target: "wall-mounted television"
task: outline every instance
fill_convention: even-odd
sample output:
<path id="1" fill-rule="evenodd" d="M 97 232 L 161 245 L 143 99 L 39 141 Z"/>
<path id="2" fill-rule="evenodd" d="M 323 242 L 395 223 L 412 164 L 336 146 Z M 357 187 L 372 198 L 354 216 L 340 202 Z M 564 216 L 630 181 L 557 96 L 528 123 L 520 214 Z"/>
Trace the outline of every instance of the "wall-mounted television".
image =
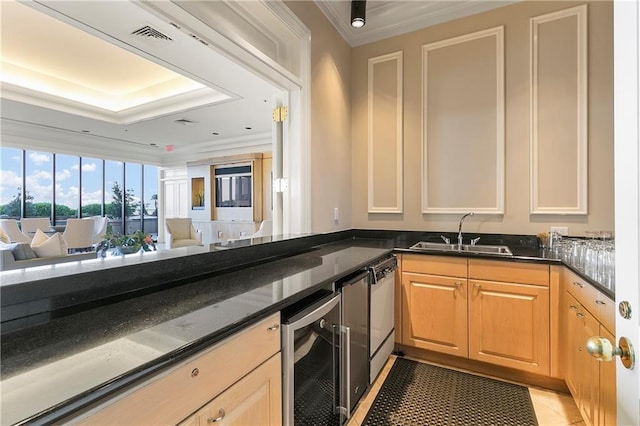
<path id="1" fill-rule="evenodd" d="M 216 196 L 215 205 L 218 208 L 233 207 L 252 207 L 252 175 L 251 164 L 244 166 L 222 167 L 215 169 L 215 192 Z"/>

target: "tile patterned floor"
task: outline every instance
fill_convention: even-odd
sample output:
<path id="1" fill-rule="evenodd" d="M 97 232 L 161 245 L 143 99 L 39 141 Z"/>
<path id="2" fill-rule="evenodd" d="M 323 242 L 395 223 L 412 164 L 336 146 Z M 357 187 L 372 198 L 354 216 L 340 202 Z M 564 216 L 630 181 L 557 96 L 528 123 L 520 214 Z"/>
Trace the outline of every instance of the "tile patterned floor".
<path id="1" fill-rule="evenodd" d="M 569 395 L 539 388 L 529 387 L 530 394 L 535 411 L 539 426 L 585 426 L 577 407 L 571 396 Z M 366 415 L 392 366 L 395 361 L 396 357 L 392 355 L 388 362 L 384 366 L 379 376 L 370 389 L 363 397 L 347 425 L 348 426 L 357 426 L 361 425 Z"/>

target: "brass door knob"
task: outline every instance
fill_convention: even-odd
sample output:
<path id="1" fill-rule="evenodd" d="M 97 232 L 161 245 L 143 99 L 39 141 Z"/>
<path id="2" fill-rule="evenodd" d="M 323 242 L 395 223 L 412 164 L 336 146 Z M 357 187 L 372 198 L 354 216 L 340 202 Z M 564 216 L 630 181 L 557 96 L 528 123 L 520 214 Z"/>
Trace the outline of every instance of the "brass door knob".
<path id="1" fill-rule="evenodd" d="M 586 344 L 587 352 L 600 361 L 611 361 L 616 356 L 620 356 L 622 364 L 628 369 L 633 369 L 635 362 L 635 357 L 632 344 L 626 337 L 621 337 L 619 340 L 618 346 L 614 346 L 609 340 L 601 336 L 593 336 L 586 340 Z"/>

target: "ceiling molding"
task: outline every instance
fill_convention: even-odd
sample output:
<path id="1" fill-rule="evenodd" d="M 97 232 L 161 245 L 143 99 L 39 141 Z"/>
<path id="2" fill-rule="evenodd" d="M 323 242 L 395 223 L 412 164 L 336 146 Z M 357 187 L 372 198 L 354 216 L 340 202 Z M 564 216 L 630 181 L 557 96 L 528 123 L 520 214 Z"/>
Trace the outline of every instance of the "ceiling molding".
<path id="1" fill-rule="evenodd" d="M 241 98 L 236 95 L 230 96 L 205 87 L 188 92 L 149 102 L 145 104 L 116 112 L 72 100 L 23 87 L 17 86 L 7 83 L 2 83 L 2 97 L 8 99 L 58 111 L 116 124 L 127 125 L 143 121 L 162 117 L 191 110 L 202 107 L 210 106 L 235 100 Z"/>
<path id="2" fill-rule="evenodd" d="M 0 134 L 2 138 L 3 146 L 80 156 L 128 162 L 134 161 L 146 164 L 161 165 L 163 150 L 159 147 L 128 140 L 99 136 L 52 127 L 16 121 L 3 118 L 0 122 Z"/>
<path id="3" fill-rule="evenodd" d="M 445 1 L 441 0 L 429 1 L 425 0 L 417 1 L 371 1 L 367 3 L 366 25 L 359 29 L 352 28 L 350 24 L 350 1 L 314 0 L 317 5 L 345 40 L 352 47 L 356 47 L 391 37 L 415 31 L 420 29 L 516 3 L 522 0 L 490 0 L 486 1 L 470 0 L 457 0 Z"/>

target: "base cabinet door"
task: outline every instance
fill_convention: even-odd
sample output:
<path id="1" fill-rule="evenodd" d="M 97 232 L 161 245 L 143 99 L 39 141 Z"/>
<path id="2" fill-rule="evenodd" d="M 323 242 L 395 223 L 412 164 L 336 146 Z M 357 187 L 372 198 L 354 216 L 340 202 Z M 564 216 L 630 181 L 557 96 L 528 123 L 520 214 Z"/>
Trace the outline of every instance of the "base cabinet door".
<path id="1" fill-rule="evenodd" d="M 543 375 L 549 375 L 550 369 L 549 340 L 549 291 L 547 287 L 531 285 L 477 280 L 469 280 L 469 358 Z"/>
<path id="2" fill-rule="evenodd" d="M 600 373 L 599 400 L 599 426 L 611 426 L 617 424 L 616 379 L 616 368 L 618 360 L 615 358 L 608 362 L 604 361 L 599 363 Z M 600 335 L 615 344 L 617 342 L 614 335 L 605 328 L 604 326 L 600 325 Z"/>
<path id="3" fill-rule="evenodd" d="M 271 425 L 276 426 L 282 424 L 281 385 L 281 376 L 280 372 L 281 360 L 280 354 L 278 353 L 203 407 L 199 411 L 182 422 L 180 426 L 233 425 Z"/>
<path id="4" fill-rule="evenodd" d="M 577 315 L 580 326 L 580 343 L 578 347 L 579 355 L 581 359 L 578 365 L 580 369 L 577 373 L 580 375 L 579 384 L 579 407 L 586 423 L 592 425 L 596 425 L 598 421 L 599 395 L 599 372 L 601 363 L 587 352 L 586 345 L 586 341 L 590 337 L 599 335 L 599 325 L 595 318 L 583 308 Z"/>
<path id="5" fill-rule="evenodd" d="M 567 333 L 568 337 L 567 360 L 566 382 L 586 423 L 593 426 L 598 424 L 599 410 L 599 392 L 600 362 L 589 354 L 586 349 L 586 342 L 588 338 L 599 334 L 599 324 L 593 315 L 568 292 L 566 296 L 567 304 Z"/>
<path id="6" fill-rule="evenodd" d="M 403 344 L 435 351 L 464 357 L 468 357 L 467 328 L 467 280 L 463 278 L 448 277 L 432 275 L 411 273 L 402 273 L 403 298 L 404 304 L 402 311 L 403 322 L 402 326 L 403 334 Z"/>

